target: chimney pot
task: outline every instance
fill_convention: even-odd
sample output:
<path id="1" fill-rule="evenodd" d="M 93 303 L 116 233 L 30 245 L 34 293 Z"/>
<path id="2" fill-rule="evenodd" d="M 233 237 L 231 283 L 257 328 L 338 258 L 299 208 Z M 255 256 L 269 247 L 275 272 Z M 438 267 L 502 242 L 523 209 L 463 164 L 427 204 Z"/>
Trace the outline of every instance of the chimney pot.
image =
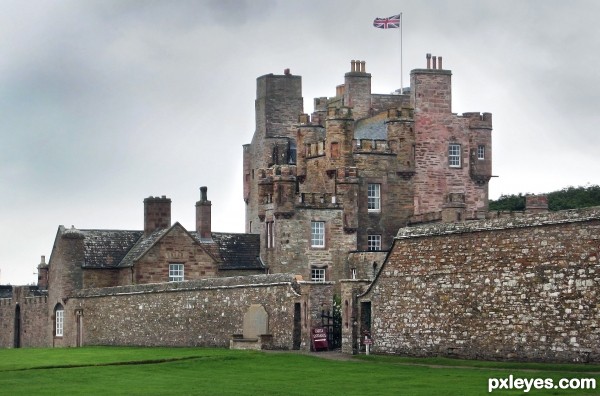
<path id="1" fill-rule="evenodd" d="M 431 54 L 429 53 L 426 54 L 427 64 L 427 69 L 430 69 L 431 67 Z"/>
<path id="2" fill-rule="evenodd" d="M 442 64 L 442 57 L 440 57 L 442 56 L 438 57 L 438 67 L 441 71 L 443 69 Z"/>

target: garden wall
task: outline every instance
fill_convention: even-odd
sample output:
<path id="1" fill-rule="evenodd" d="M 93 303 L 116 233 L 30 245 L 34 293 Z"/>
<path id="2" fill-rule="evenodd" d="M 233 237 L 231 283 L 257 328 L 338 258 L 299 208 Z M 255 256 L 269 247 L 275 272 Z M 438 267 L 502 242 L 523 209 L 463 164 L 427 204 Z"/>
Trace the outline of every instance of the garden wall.
<path id="1" fill-rule="evenodd" d="M 600 362 L 600 208 L 531 215 L 518 218 L 435 225 L 400 229 L 391 252 L 374 282 L 358 300 L 358 306 L 371 308 L 371 316 L 365 320 L 371 328 L 374 352 L 422 356 L 452 356 L 464 358 L 551 361 Z"/>
<path id="2" fill-rule="evenodd" d="M 75 346 L 77 338 L 77 311 L 81 316 L 81 328 L 79 332 L 84 345 L 136 345 L 159 346 L 197 346 L 228 347 L 232 334 L 243 334 L 243 317 L 252 304 L 262 305 L 268 316 L 268 329 L 273 338 L 271 347 L 277 349 L 291 349 L 298 346 L 298 339 L 294 344 L 294 334 L 298 334 L 302 318 L 295 316 L 296 304 L 302 304 L 301 288 L 292 275 L 279 274 L 207 279 L 173 283 L 150 284 L 83 290 L 75 293 L 68 303 L 70 325 L 65 324 L 71 346 Z M 308 348 L 308 333 L 302 341 L 302 348 Z M 332 285 L 322 285 L 323 288 L 332 288 Z"/>

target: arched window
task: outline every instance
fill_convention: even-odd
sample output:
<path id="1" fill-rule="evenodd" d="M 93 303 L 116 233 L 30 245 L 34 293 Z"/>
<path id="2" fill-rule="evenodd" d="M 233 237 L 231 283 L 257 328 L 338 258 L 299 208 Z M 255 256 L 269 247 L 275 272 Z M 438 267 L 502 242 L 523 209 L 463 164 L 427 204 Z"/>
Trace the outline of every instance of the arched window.
<path id="1" fill-rule="evenodd" d="M 60 303 L 55 306 L 54 313 L 55 321 L 54 319 L 55 336 L 57 337 L 61 337 L 63 336 L 64 324 L 64 309 L 63 307 Z"/>

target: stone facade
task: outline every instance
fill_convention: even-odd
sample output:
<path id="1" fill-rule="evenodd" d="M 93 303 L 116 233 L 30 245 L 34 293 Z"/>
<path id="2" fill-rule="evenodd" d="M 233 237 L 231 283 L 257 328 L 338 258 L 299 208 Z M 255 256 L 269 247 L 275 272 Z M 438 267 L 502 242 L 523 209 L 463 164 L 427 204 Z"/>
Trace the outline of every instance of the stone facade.
<path id="1" fill-rule="evenodd" d="M 353 312 L 353 318 L 360 318 L 359 327 L 350 338 L 359 337 L 362 329 L 369 330 L 373 337 L 373 352 L 420 356 L 445 356 L 482 359 L 507 359 L 537 361 L 600 362 L 600 319 L 598 286 L 600 282 L 600 208 L 537 214 L 513 218 L 469 222 L 462 224 L 442 224 L 400 229 L 390 253 L 377 277 L 363 294 L 352 288 L 354 283 L 344 283 L 344 295 L 352 305 L 352 296 L 360 294 L 353 308 L 371 312 Z"/>
<path id="2" fill-rule="evenodd" d="M 246 232 L 261 234 L 261 253 L 271 272 L 291 272 L 316 281 L 314 268 L 326 268 L 326 279 L 335 281 L 352 277 L 352 270 L 358 265 L 361 272 L 367 272 L 372 262 L 347 262 L 347 253 L 354 251 L 388 251 L 398 229 L 409 224 L 433 221 L 453 222 L 485 217 L 488 205 L 488 182 L 491 176 L 491 114 L 467 113 L 461 116 L 451 112 L 451 72 L 429 58 L 427 69 L 412 70 L 410 93 L 384 95 L 371 93 L 371 74 L 367 73 L 364 61 L 352 61 L 350 70 L 332 98 L 315 98 L 313 114 L 303 114 L 302 103 L 301 78 L 287 71 L 281 76 L 270 74 L 257 78 L 256 129 L 251 143 L 243 147 L 244 165 L 244 200 L 246 204 Z M 311 237 L 313 222 L 324 222 L 325 243 L 315 247 Z"/>

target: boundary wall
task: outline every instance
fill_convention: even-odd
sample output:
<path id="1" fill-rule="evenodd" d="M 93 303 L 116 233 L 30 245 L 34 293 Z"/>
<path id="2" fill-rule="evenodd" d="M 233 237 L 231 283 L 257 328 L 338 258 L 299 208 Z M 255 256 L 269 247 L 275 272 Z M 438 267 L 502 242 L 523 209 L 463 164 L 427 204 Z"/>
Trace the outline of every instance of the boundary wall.
<path id="1" fill-rule="evenodd" d="M 369 328 L 373 339 L 372 352 L 377 353 L 422 356 L 444 356 L 477 359 L 565 362 L 600 362 L 600 207 L 532 215 L 523 217 L 404 228 L 399 231 L 390 254 L 374 281 L 361 289 L 366 291 L 351 303 L 350 317 L 343 322 L 359 321 L 354 336 Z M 361 292 L 349 292 L 357 284 L 349 282 L 341 294 L 350 299 Z"/>

